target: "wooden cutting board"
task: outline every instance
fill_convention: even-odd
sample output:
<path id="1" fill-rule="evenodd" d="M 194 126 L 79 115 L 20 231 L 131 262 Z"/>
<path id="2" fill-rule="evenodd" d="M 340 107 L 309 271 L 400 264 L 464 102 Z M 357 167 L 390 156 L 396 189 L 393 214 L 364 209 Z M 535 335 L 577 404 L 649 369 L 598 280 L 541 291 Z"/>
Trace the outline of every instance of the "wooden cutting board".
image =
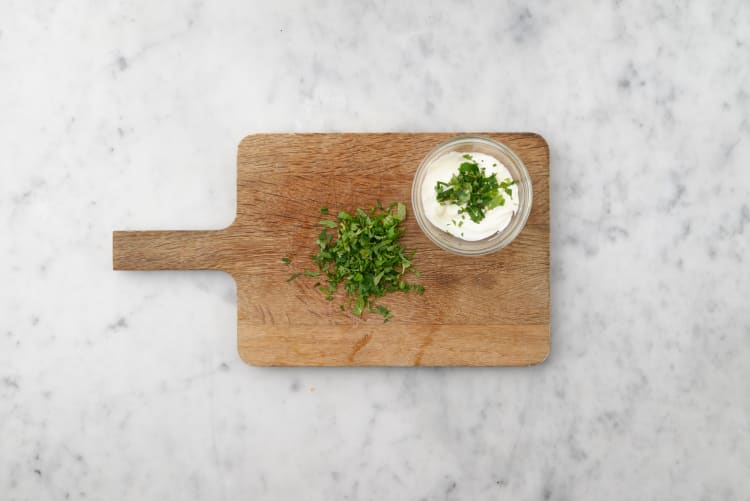
<path id="1" fill-rule="evenodd" d="M 380 133 L 376 134 L 262 134 L 247 136 L 239 145 L 237 179 L 237 213 L 235 221 L 226 229 L 205 231 L 115 231 L 113 235 L 113 263 L 116 270 L 208 269 L 225 271 L 236 279 L 238 307 L 238 350 L 243 361 L 258 365 L 309 366 L 528 365 L 544 361 L 549 352 L 549 149 L 543 137 L 529 133 L 482 133 L 508 145 L 520 156 L 532 176 L 533 207 L 526 227 L 511 245 L 497 253 L 481 257 L 460 257 L 441 250 L 426 238 L 416 223 L 410 201 L 411 183 L 418 164 L 431 148 L 459 134 L 429 133 Z M 417 249 L 413 265 L 423 273 L 418 281 L 426 288 L 424 295 L 393 293 L 379 301 L 392 311 L 394 318 L 384 325 L 381 315 L 371 314 L 359 318 L 338 309 L 343 300 L 327 301 L 313 286 L 315 279 L 302 276 L 287 283 L 290 273 L 315 268 L 309 257 L 316 251 L 320 207 L 329 207 L 332 212 L 372 206 L 376 200 L 406 202 L 408 211 L 403 242 L 408 249 Z M 281 257 L 293 258 L 291 267 L 282 263 Z"/>

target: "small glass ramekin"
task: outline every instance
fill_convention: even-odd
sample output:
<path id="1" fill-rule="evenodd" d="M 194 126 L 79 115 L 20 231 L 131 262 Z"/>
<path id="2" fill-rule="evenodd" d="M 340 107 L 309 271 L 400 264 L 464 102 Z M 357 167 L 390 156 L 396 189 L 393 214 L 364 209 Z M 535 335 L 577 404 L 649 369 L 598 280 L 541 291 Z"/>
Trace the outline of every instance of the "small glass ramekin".
<path id="1" fill-rule="evenodd" d="M 418 224 L 427 237 L 439 247 L 449 252 L 465 256 L 480 256 L 496 252 L 507 246 L 520 234 L 528 219 L 532 204 L 532 188 L 530 176 L 522 161 L 507 145 L 482 136 L 467 135 L 457 137 L 436 147 L 425 156 L 417 169 L 412 186 L 412 206 Z M 483 153 L 497 158 L 509 171 L 517 185 L 519 201 L 518 209 L 505 228 L 484 239 L 476 241 L 467 241 L 454 236 L 432 224 L 426 216 L 422 200 L 422 186 L 424 178 L 433 162 L 449 152 L 467 153 L 472 152 Z"/>

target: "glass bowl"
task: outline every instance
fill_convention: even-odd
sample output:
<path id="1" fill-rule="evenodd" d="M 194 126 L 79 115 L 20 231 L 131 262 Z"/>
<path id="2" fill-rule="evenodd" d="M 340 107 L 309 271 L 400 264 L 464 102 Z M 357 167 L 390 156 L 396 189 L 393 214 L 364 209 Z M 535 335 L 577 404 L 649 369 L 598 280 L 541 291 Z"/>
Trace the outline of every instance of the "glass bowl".
<path id="1" fill-rule="evenodd" d="M 482 136 L 468 135 L 454 138 L 436 147 L 425 156 L 417 169 L 412 186 L 412 206 L 418 224 L 427 237 L 439 247 L 449 252 L 465 256 L 479 256 L 496 252 L 507 246 L 520 234 L 528 219 L 532 204 L 532 188 L 530 176 L 521 159 L 507 146 L 497 141 Z M 505 228 L 481 240 L 469 241 L 456 237 L 432 224 L 426 216 L 422 198 L 422 183 L 433 162 L 449 152 L 467 153 L 472 152 L 483 153 L 497 158 L 509 171 L 516 183 L 519 202 L 518 209 Z"/>

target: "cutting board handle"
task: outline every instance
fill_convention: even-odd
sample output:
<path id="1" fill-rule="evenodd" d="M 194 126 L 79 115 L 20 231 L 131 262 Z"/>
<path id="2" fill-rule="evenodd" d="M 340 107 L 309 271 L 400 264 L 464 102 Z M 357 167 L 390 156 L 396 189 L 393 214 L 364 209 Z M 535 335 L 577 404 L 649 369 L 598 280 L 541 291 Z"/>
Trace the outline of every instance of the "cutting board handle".
<path id="1" fill-rule="evenodd" d="M 113 231 L 113 270 L 189 270 L 193 269 L 214 270 L 221 270 L 221 247 L 222 237 L 226 230 L 182 231 Z"/>

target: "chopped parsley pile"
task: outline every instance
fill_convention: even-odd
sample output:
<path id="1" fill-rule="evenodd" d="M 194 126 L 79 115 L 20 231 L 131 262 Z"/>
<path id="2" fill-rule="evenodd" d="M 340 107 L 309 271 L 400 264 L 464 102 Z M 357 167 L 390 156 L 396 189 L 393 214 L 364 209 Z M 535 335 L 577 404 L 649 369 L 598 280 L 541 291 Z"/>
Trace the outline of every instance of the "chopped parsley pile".
<path id="1" fill-rule="evenodd" d="M 442 204 L 452 204 L 460 206 L 459 214 L 467 214 L 474 223 L 480 223 L 485 217 L 486 212 L 496 207 L 504 205 L 506 200 L 502 192 L 509 197 L 513 195 L 510 187 L 516 182 L 509 178 L 498 183 L 497 173 L 487 176 L 484 167 L 480 167 L 470 154 L 466 154 L 462 156 L 466 161 L 460 164 L 458 173 L 453 175 L 449 182 L 438 181 L 435 187 L 437 200 Z"/>
<path id="2" fill-rule="evenodd" d="M 406 216 L 406 206 L 401 203 L 392 203 L 386 208 L 378 201 L 376 206 L 366 210 L 358 208 L 352 214 L 342 211 L 334 219 L 323 219 L 319 223 L 323 228 L 316 241 L 320 251 L 311 258 L 318 266 L 318 271 L 304 270 L 304 276 L 321 277 L 328 283 L 315 285 L 325 296 L 327 300 L 333 300 L 334 294 L 342 283 L 348 303 L 348 308 L 359 317 L 366 311 L 382 315 L 385 323 L 393 316 L 384 305 L 375 304 L 376 300 L 390 292 L 406 292 L 413 290 L 421 295 L 425 291 L 423 286 L 406 282 L 405 275 L 412 270 L 418 279 L 420 273 L 412 269 L 413 250 L 409 252 L 398 242 L 404 230 L 399 226 Z M 293 273 L 287 281 L 296 279 L 302 273 Z M 329 214 L 328 208 L 322 208 L 320 214 Z M 283 262 L 289 266 L 291 260 L 282 257 Z M 340 310 L 346 309 L 342 303 Z"/>

